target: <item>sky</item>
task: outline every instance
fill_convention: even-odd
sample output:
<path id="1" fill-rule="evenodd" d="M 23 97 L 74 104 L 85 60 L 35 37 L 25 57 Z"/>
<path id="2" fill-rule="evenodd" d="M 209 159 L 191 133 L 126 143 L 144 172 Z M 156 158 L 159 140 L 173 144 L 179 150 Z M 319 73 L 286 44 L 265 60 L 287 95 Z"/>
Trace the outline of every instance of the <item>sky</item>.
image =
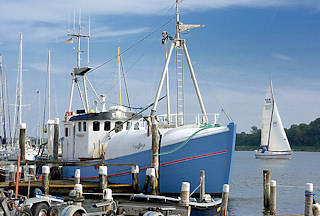
<path id="1" fill-rule="evenodd" d="M 181 4 L 181 21 L 186 24 L 204 24 L 206 27 L 193 29 L 182 35 L 187 45 L 207 112 L 212 113 L 220 112 L 222 107 L 238 125 L 238 132 L 248 132 L 253 125 L 261 127 L 262 110 L 265 93 L 270 77 L 273 81 L 275 97 L 284 126 L 289 127 L 293 124 L 308 123 L 320 116 L 320 101 L 319 97 L 320 85 L 320 2 L 315 0 L 196 0 L 183 0 Z M 135 107 L 143 107 L 153 102 L 163 68 L 164 58 L 164 48 L 161 42 L 161 31 L 168 31 L 172 37 L 175 33 L 174 15 L 175 11 L 175 0 L 169 0 L 120 0 L 100 1 L 96 0 L 62 1 L 63 0 L 49 1 L 32 0 L 26 1 L 2 0 L 0 6 L 0 52 L 3 57 L 3 63 L 8 75 L 9 104 L 14 104 L 19 50 L 19 32 L 23 32 L 23 122 L 27 122 L 27 134 L 32 135 L 36 134 L 38 123 L 43 115 L 46 82 L 47 52 L 51 50 L 51 116 L 63 119 L 68 105 L 71 83 L 70 73 L 76 64 L 75 45 L 66 43 L 68 31 L 73 31 L 73 19 L 75 10 L 77 21 L 81 10 L 82 33 L 88 33 L 90 16 L 90 66 L 96 67 L 108 61 L 108 63 L 88 74 L 88 78 L 92 83 L 99 94 L 106 94 L 108 107 L 119 103 L 117 85 L 117 45 L 123 51 L 128 50 L 121 55 L 131 105 Z M 188 119 L 200 112 L 192 82 L 185 63 L 185 112 Z M 172 112 L 175 112 L 176 72 L 173 57 L 169 67 Z M 82 40 L 81 47 L 84 52 L 81 56 L 81 66 L 87 66 L 87 40 Z M 81 108 L 79 97 L 75 90 L 73 110 Z M 158 113 L 165 113 L 165 99 L 160 104 Z M 89 90 L 90 106 L 93 110 L 94 94 Z M 123 101 L 127 104 L 125 89 L 121 88 Z M 220 122 L 225 122 L 225 117 L 221 114 Z M 12 119 L 14 106 L 10 106 Z"/>

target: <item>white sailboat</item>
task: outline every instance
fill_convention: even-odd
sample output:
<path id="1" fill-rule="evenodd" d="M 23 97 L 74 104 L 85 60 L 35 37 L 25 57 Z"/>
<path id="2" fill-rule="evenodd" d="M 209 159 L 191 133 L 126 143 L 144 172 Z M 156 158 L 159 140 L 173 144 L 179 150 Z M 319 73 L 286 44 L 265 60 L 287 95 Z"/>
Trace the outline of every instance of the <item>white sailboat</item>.
<path id="1" fill-rule="evenodd" d="M 260 149 L 255 151 L 255 157 L 259 159 L 265 159 L 263 158 L 272 159 L 277 158 L 286 159 L 290 159 L 292 155 L 292 151 L 285 132 L 279 113 L 274 97 L 273 92 L 272 81 L 270 80 L 269 86 L 266 93 L 262 117 L 261 142 Z"/>

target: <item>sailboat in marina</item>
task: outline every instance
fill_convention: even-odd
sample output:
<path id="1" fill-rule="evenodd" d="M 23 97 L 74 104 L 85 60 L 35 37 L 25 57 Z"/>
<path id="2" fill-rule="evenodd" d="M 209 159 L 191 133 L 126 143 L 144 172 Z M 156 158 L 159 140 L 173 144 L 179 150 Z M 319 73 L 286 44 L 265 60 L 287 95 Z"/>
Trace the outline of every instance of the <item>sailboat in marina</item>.
<path id="1" fill-rule="evenodd" d="M 289 143 L 282 123 L 274 96 L 272 84 L 271 79 L 266 93 L 263 110 L 262 118 L 261 141 L 260 149 L 255 151 L 255 157 L 258 159 L 290 159 L 292 155 L 292 151 Z"/>

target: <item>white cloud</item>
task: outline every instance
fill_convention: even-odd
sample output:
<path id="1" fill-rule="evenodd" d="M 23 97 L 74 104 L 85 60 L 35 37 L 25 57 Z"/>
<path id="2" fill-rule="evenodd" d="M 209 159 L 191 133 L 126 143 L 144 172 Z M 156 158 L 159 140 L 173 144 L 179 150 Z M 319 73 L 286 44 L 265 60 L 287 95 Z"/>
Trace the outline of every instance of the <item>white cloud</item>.
<path id="1" fill-rule="evenodd" d="M 273 57 L 280 60 L 285 61 L 292 61 L 292 57 L 290 57 L 290 56 L 279 53 L 273 53 L 272 56 Z"/>
<path id="2" fill-rule="evenodd" d="M 144 32 L 145 32 L 149 29 L 146 27 L 132 29 L 120 30 L 114 30 L 110 28 L 106 27 L 102 28 L 101 28 L 93 30 L 92 36 L 97 38 L 106 37 L 110 37 L 121 36 L 125 35 L 138 34 Z"/>

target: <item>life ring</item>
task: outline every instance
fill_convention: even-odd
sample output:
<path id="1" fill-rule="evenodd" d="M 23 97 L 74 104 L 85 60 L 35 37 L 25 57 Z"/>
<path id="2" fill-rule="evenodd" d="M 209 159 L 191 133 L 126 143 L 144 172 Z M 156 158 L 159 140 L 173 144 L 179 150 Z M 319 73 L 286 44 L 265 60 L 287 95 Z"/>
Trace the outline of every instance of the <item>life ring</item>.
<path id="1" fill-rule="evenodd" d="M 72 112 L 68 111 L 66 111 L 64 118 L 65 122 L 67 122 L 68 115 L 69 116 L 73 115 L 72 114 Z"/>

